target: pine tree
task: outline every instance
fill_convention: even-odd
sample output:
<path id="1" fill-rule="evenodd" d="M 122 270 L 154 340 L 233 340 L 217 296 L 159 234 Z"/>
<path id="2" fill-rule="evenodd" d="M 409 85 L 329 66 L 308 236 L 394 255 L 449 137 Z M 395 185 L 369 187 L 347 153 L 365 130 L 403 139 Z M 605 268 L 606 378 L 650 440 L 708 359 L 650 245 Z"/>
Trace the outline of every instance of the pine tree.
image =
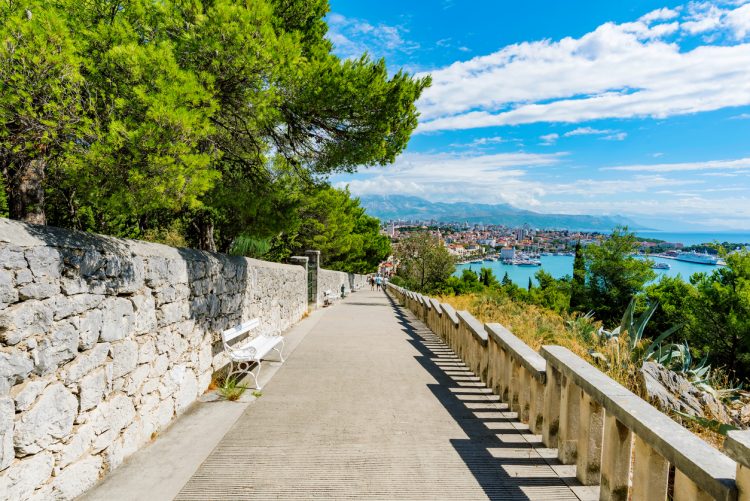
<path id="1" fill-rule="evenodd" d="M 586 272 L 585 261 L 581 244 L 579 239 L 576 244 L 575 251 L 575 256 L 573 266 L 573 278 L 571 288 L 570 310 L 580 310 L 586 308 L 586 297 L 585 282 Z"/>

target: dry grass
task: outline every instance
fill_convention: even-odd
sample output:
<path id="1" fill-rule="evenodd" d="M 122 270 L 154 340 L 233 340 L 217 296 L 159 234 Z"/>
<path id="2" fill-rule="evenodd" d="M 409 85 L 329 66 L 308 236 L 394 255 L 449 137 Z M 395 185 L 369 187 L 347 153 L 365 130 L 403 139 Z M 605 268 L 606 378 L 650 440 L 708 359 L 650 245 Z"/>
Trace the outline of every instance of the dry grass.
<path id="1" fill-rule="evenodd" d="M 567 323 L 576 316 L 562 315 L 542 307 L 514 301 L 507 297 L 470 294 L 458 296 L 440 296 L 439 301 L 449 304 L 457 310 L 466 310 L 483 323 L 494 322 L 500 323 L 537 352 L 544 344 L 552 344 L 565 347 L 602 370 L 621 384 L 637 394 L 643 395 L 637 375 L 638 364 L 630 363 L 606 369 L 589 355 L 589 351 L 601 347 L 586 343 L 575 329 Z M 676 415 L 670 416 L 704 440 L 720 450 L 725 437 L 692 421 L 685 420 Z M 627 348 L 620 347 L 622 353 Z M 620 343 L 626 343 L 623 338 Z"/>

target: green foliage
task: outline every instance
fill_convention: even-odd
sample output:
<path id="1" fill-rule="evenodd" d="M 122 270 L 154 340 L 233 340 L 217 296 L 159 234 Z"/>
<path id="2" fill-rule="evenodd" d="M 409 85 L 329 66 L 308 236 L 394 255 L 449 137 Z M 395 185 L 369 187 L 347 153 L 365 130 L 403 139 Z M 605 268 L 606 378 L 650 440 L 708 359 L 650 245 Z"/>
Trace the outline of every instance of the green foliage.
<path id="1" fill-rule="evenodd" d="M 259 238 L 249 235 L 238 235 L 234 241 L 230 250 L 230 254 L 245 256 L 255 258 L 261 258 L 269 252 L 271 248 L 271 244 L 270 239 Z"/>
<path id="2" fill-rule="evenodd" d="M 482 267 L 479 274 L 479 281 L 483 286 L 488 287 L 496 287 L 499 285 L 498 281 L 493 272 L 490 268 Z"/>
<path id="3" fill-rule="evenodd" d="M 455 269 L 454 259 L 439 239 L 425 232 L 413 234 L 402 240 L 396 248 L 394 253 L 399 262 L 398 274 L 406 280 L 409 288 L 421 292 L 427 292 L 439 290 L 451 276 Z M 476 274 L 469 272 L 474 278 L 478 282 Z"/>
<path id="4" fill-rule="evenodd" d="M 369 271 L 389 253 L 389 241 L 379 235 L 378 221 L 365 215 L 347 193 L 327 187 L 326 176 L 362 166 L 390 164 L 405 147 L 418 119 L 415 102 L 429 81 L 398 72 L 390 75 L 384 60 L 338 59 L 326 37 L 326 0 L 219 0 L 203 2 L 136 0 L 114 5 L 107 0 L 33 0 L 25 3 L 10 2 L 0 9 L 0 167 L 14 218 L 36 212 L 56 225 L 131 237 L 185 242 L 208 250 L 238 251 L 244 237 L 271 242 L 266 258 L 283 259 L 300 249 L 322 246 L 324 265 L 350 271 Z M 18 176 L 19 169 L 34 169 L 38 176 Z M 19 199 L 18 193 L 37 193 L 36 198 Z M 22 177 L 32 185 L 21 188 L 16 181 Z M 260 254 L 256 244 L 249 253 Z"/>
<path id="5" fill-rule="evenodd" d="M 646 261 L 632 257 L 638 244 L 635 236 L 624 227 L 616 227 L 610 237 L 604 240 L 598 245 L 589 245 L 585 250 L 586 266 L 586 309 L 594 311 L 595 317 L 606 323 L 611 323 L 617 320 L 619 313 L 626 310 L 631 299 L 643 289 L 645 284 L 655 278 L 655 274 Z"/>
<path id="6" fill-rule="evenodd" d="M 575 250 L 575 254 L 573 266 L 573 275 L 571 285 L 570 309 L 576 311 L 586 308 L 587 303 L 586 296 L 586 263 L 582 246 L 579 239 L 576 243 Z"/>
<path id="7" fill-rule="evenodd" d="M 249 387 L 240 384 L 240 378 L 232 376 L 234 377 L 228 377 L 224 379 L 218 389 L 219 395 L 223 398 L 230 401 L 237 401 Z"/>
<path id="8" fill-rule="evenodd" d="M 691 344 L 702 347 L 703 354 L 709 354 L 712 363 L 724 367 L 730 374 L 745 379 L 750 375 L 750 251 L 741 251 L 727 255 L 725 259 L 727 266 L 716 269 L 711 274 L 699 273 L 690 278 L 695 291 L 689 303 L 694 317 L 689 335 Z"/>

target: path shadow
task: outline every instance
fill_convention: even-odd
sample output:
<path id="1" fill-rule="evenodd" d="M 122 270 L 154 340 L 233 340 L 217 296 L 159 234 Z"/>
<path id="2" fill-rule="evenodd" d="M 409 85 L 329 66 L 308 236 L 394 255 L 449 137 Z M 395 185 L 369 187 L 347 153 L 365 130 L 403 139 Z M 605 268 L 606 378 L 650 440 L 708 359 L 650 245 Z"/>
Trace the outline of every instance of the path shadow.
<path id="1" fill-rule="evenodd" d="M 515 412 L 511 412 L 463 363 L 443 341 L 389 295 L 390 304 L 398 321 L 409 338 L 409 343 L 421 354 L 414 357 L 437 382 L 427 385 L 435 397 L 450 414 L 466 435 L 466 439 L 450 439 L 451 443 L 490 500 L 523 500 L 544 499 L 549 500 L 578 499 L 563 479 L 556 474 L 550 465 L 559 464 L 556 459 L 545 458 L 535 449 L 544 447 L 538 436 L 532 435 L 527 426 L 520 423 Z"/>

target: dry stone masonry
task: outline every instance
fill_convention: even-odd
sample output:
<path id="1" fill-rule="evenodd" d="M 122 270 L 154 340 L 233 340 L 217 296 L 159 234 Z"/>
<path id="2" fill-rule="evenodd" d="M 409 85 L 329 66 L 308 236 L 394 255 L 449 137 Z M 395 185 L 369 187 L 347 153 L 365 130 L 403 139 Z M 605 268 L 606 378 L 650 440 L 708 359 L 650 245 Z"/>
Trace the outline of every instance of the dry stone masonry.
<path id="1" fill-rule="evenodd" d="M 227 363 L 217 343 L 220 331 L 255 316 L 261 319 L 260 333 L 281 332 L 299 320 L 307 309 L 307 274 L 305 268 L 36 226 L 0 219 L 0 499 L 73 499 L 159 433 L 207 389 L 213 373 Z"/>

